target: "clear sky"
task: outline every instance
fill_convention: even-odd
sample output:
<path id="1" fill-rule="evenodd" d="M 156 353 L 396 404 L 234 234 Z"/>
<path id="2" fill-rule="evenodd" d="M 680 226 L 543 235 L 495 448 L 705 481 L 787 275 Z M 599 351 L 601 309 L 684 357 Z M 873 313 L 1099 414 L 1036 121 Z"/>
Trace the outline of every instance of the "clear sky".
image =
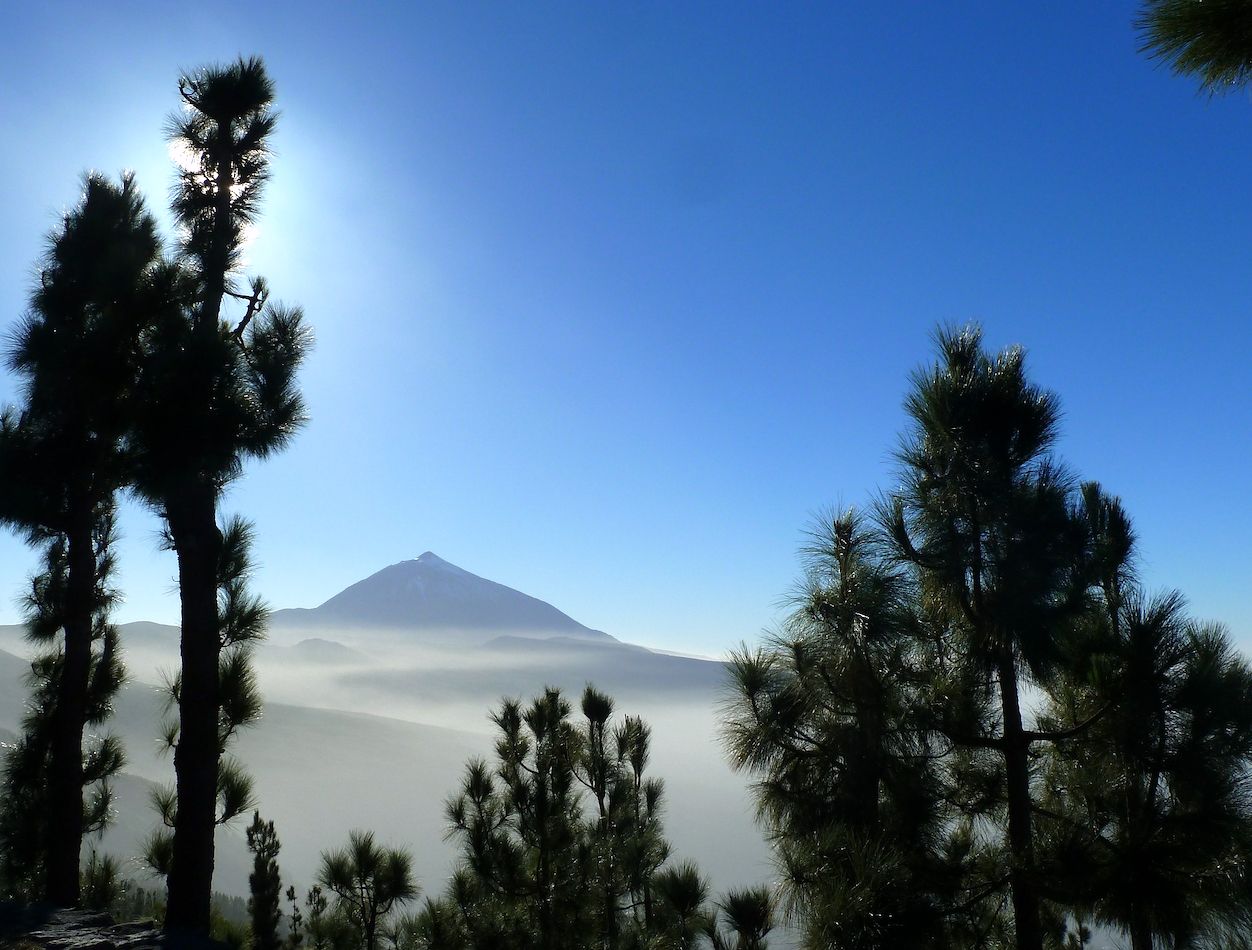
<path id="1" fill-rule="evenodd" d="M 586 624 L 646 645 L 711 653 L 760 635 L 796 576 L 796 550 L 812 513 L 889 487 L 907 372 L 930 358 L 929 332 L 938 322 L 980 319 L 991 345 L 1024 344 L 1036 380 L 1060 393 L 1066 412 L 1061 454 L 1081 474 L 1122 495 L 1136 520 L 1148 582 L 1184 589 L 1198 615 L 1224 620 L 1252 647 L 1252 244 L 1252 100 L 1241 94 L 1211 100 L 1136 54 L 1133 2 L 764 4 L 457 3 L 413 4 L 9 4 L 0 36 L 0 328 L 22 312 L 44 236 L 75 200 L 81 171 L 132 168 L 161 216 L 172 173 L 162 125 L 176 105 L 178 69 L 258 52 L 277 81 L 282 118 L 267 203 L 248 258 L 284 301 L 303 304 L 319 339 L 303 378 L 312 420 L 289 452 L 251 468 L 226 502 L 258 523 L 259 587 L 274 607 L 312 606 L 379 568 L 426 551 L 547 600 Z M 176 620 L 173 557 L 156 549 L 154 516 L 132 505 L 123 522 L 121 619 Z M 14 536 L 0 537 L 0 622 L 17 622 L 16 599 L 35 560 Z"/>

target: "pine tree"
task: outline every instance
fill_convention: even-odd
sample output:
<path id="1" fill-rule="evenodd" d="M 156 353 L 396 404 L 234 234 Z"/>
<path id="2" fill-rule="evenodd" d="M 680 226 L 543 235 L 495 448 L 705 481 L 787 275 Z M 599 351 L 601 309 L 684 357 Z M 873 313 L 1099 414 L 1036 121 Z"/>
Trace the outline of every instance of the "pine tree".
<path id="1" fill-rule="evenodd" d="M 655 928 L 656 903 L 652 890 L 654 877 L 669 857 L 669 847 L 664 838 L 660 815 L 664 784 L 658 779 L 644 777 L 650 751 L 651 730 L 641 718 L 628 716 L 614 728 L 610 728 L 613 700 L 590 685 L 586 687 L 580 702 L 585 724 L 578 737 L 578 748 L 573 770 L 575 778 L 591 793 L 594 810 L 588 831 L 592 878 L 587 883 L 600 898 L 592 925 L 601 932 L 605 947 L 617 946 L 622 936 L 624 907 L 639 908 L 637 927 L 650 934 Z"/>
<path id="2" fill-rule="evenodd" d="M 463 857 L 443 899 L 427 902 L 410 930 L 419 947 L 512 948 L 519 950 L 623 950 L 646 947 L 693 947 L 705 932 L 707 887 L 692 865 L 667 866 L 670 850 L 662 824 L 663 783 L 646 775 L 651 730 L 639 717 L 613 721 L 613 701 L 590 685 L 582 693 L 582 723 L 572 721 L 572 705 L 551 687 L 527 706 L 507 699 L 492 717 L 498 731 L 495 765 L 472 760 L 460 790 L 448 803 L 450 836 L 460 842 Z"/>
<path id="3" fill-rule="evenodd" d="M 252 279 L 248 294 L 235 288 L 246 229 L 256 216 L 268 168 L 268 141 L 276 123 L 272 86 L 261 60 L 254 58 L 198 71 L 179 80 L 183 109 L 173 120 L 175 142 L 187 157 L 172 206 L 182 235 L 177 266 L 185 287 L 180 306 L 165 314 L 146 338 L 132 432 L 134 488 L 165 518 L 168 542 L 177 556 L 181 612 L 181 669 L 175 686 L 179 720 L 174 755 L 176 794 L 166 816 L 173 824 L 172 840 L 154 843 L 169 871 L 166 930 L 208 933 L 215 825 L 224 817 L 248 807 L 238 770 L 221 764 L 225 740 L 251 717 L 254 692 L 250 688 L 246 650 L 228 649 L 258 635 L 263 621 L 259 605 L 240 604 L 237 630 L 228 614 L 240 585 L 231 579 L 230 528 L 219 527 L 219 503 L 224 490 L 240 473 L 246 458 L 266 456 L 282 448 L 303 421 L 303 407 L 294 376 L 309 342 L 300 311 L 270 305 L 264 279 Z M 228 322 L 227 303 L 238 300 L 243 312 Z"/>
<path id="4" fill-rule="evenodd" d="M 253 821 L 246 831 L 247 847 L 254 857 L 254 866 L 249 878 L 249 891 L 248 909 L 251 925 L 253 950 L 276 950 L 280 945 L 278 927 L 282 917 L 280 902 L 282 892 L 278 861 L 280 845 L 273 821 L 263 821 L 255 810 Z"/>
<path id="5" fill-rule="evenodd" d="M 1145 0 L 1136 24 L 1144 43 L 1140 51 L 1166 63 L 1177 73 L 1198 77 L 1203 90 L 1215 94 L 1245 87 L 1252 78 L 1252 6 L 1244 0 Z"/>
<path id="6" fill-rule="evenodd" d="M 282 944 L 285 950 L 296 950 L 303 945 L 304 937 L 304 915 L 300 907 L 299 898 L 294 886 L 289 886 L 285 894 L 286 899 L 290 905 L 288 930 L 287 935 Z"/>
<path id="7" fill-rule="evenodd" d="M 716 904 L 720 914 L 711 915 L 706 928 L 713 950 L 767 950 L 767 936 L 774 926 L 773 905 L 770 893 L 764 886 L 750 889 L 730 892 Z"/>
<path id="8" fill-rule="evenodd" d="M 64 692 L 64 651 L 45 649 L 63 628 L 64 604 L 68 570 L 64 541 L 59 538 L 45 545 L 45 569 L 33 578 L 26 600 L 27 638 L 44 649 L 33 662 L 27 679 L 30 691 L 22 734 L 15 746 L 6 752 L 0 809 L 0 888 L 14 898 L 48 900 L 52 848 L 58 842 L 51 827 L 63 819 L 54 806 L 49 789 L 56 708 Z M 124 767 L 125 757 L 119 738 L 107 733 L 83 740 L 80 779 L 75 805 L 81 838 L 103 831 L 111 816 L 112 791 L 109 779 Z M 102 725 L 112 713 L 111 700 L 123 681 L 117 630 L 102 619 L 110 596 L 104 587 L 95 627 L 83 713 L 85 727 Z M 100 584 L 106 584 L 111 567 L 112 515 L 98 526 L 96 554 Z"/>
<path id="9" fill-rule="evenodd" d="M 808 578 L 780 635 L 762 648 L 732 656 L 727 731 L 733 764 L 754 774 L 759 808 L 781 862 L 784 908 L 812 947 L 1084 947 L 1093 921 L 1123 930 L 1136 950 L 1160 945 L 1246 947 L 1252 924 L 1252 667 L 1234 652 L 1224 629 L 1187 619 L 1178 594 L 1146 598 L 1134 571 L 1134 535 L 1122 505 L 1094 483 L 1078 486 L 1051 456 L 1058 412 L 1056 399 L 1026 380 L 1022 352 L 984 353 L 977 328 L 939 333 L 939 364 L 915 376 L 907 406 L 913 425 L 901 448 L 902 486 L 877 506 L 877 528 L 866 529 L 854 514 L 833 518 L 811 547 Z M 728 936 L 711 926 L 708 937 L 724 946 Z"/>
<path id="10" fill-rule="evenodd" d="M 334 928 L 329 915 L 329 901 L 320 885 L 314 884 L 306 894 L 305 906 L 307 910 L 306 936 L 310 950 L 328 950 L 333 944 L 333 934 Z"/>
<path id="11" fill-rule="evenodd" d="M 39 893 L 54 904 L 74 905 L 79 896 L 79 858 L 82 835 L 107 812 L 107 796 L 84 809 L 82 791 L 120 764 L 120 749 L 112 739 L 83 754 L 84 726 L 103 722 L 122 675 L 114 631 L 106 621 L 113 594 L 109 587 L 114 498 L 129 476 L 125 444 L 141 339 L 161 310 L 168 308 L 171 274 L 161 263 L 155 226 L 130 175 L 116 185 L 95 174 L 85 178 L 83 197 L 52 239 L 28 313 L 15 336 L 8 363 L 24 382 L 25 404 L 0 418 L 0 521 L 23 532 L 31 543 L 44 547 L 47 568 L 34 584 L 28 610 L 30 639 L 45 646 L 60 642 L 36 664 L 34 715 L 19 753 L 41 786 L 32 820 L 44 877 Z"/>
<path id="12" fill-rule="evenodd" d="M 323 854 L 318 875 L 319 884 L 335 895 L 337 908 L 357 930 L 362 950 L 376 950 L 380 929 L 395 908 L 414 899 L 419 891 L 412 875 L 411 858 L 405 851 L 377 846 L 372 832 L 353 831 L 345 848 Z"/>
<path id="13" fill-rule="evenodd" d="M 988 859 L 976 846 L 966 817 L 953 808 L 942 763 L 945 743 L 935 740 L 926 721 L 927 680 L 934 672 L 935 652 L 915 608 L 915 590 L 856 510 L 823 519 L 810 535 L 804 580 L 783 628 L 766 646 L 733 654 L 730 663 L 732 697 L 725 705 L 724 732 L 734 767 L 754 775 L 758 814 L 775 849 L 787 912 L 798 922 L 806 946 L 836 948 L 951 947 L 991 911 L 977 867 Z"/>
<path id="14" fill-rule="evenodd" d="M 556 689 L 548 689 L 526 709 L 516 700 L 506 700 L 492 718 L 500 734 L 496 746 L 498 765 L 494 771 L 482 760 L 470 763 L 460 794 L 448 803 L 450 834 L 461 840 L 464 868 L 454 879 L 453 890 L 462 892 L 456 902 L 467 912 L 467 926 L 475 945 L 493 931 L 499 939 L 521 940 L 523 934 L 554 950 L 571 947 L 592 927 L 589 919 L 592 905 L 585 887 L 592 874 L 590 849 L 578 839 L 581 811 L 574 769 L 579 753 L 577 732 L 569 719 L 571 706 Z"/>
<path id="15" fill-rule="evenodd" d="M 1091 721 L 1080 742 L 1059 743 L 1050 750 L 1042 815 L 1053 854 L 1053 878 L 1063 885 L 1070 909 L 1127 933 L 1135 950 L 1151 950 L 1157 944 L 1234 946 L 1234 937 L 1252 926 L 1252 786 L 1252 668 L 1234 652 L 1222 627 L 1196 623 L 1186 615 L 1183 597 L 1175 592 L 1147 598 L 1134 569 L 1132 528 L 1119 500 L 1090 483 L 1082 488 L 1082 509 L 1092 535 L 1098 593 L 1086 634 L 1096 645 L 1088 676 L 1070 677 L 1050 694 L 1050 727 Z"/>
<path id="16" fill-rule="evenodd" d="M 1049 453 L 1058 433 L 1059 401 L 1026 379 L 1023 352 L 1014 347 L 992 357 L 983 351 L 980 329 L 939 332 L 940 361 L 932 369 L 916 374 L 905 406 L 914 423 L 899 454 L 903 487 L 883 504 L 883 519 L 895 558 L 915 572 L 921 596 L 933 602 L 930 613 L 947 631 L 952 690 L 938 707 L 939 725 L 948 740 L 971 751 L 987 750 L 997 759 L 1007 823 L 1006 842 L 1016 943 L 1020 950 L 1043 950 L 1042 885 L 1036 855 L 1031 775 L 1032 747 L 1062 736 L 1029 727 L 1021 698 L 1028 683 L 1045 684 L 1063 660 L 1062 647 L 1085 609 L 1089 578 L 1081 571 L 1087 557 L 1085 528 L 1074 513 L 1070 478 Z"/>

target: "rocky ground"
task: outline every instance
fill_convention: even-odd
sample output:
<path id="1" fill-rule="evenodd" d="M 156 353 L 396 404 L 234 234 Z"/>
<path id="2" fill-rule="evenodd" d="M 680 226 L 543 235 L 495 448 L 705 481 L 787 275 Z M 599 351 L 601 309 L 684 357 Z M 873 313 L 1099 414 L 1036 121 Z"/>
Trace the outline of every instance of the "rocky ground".
<path id="1" fill-rule="evenodd" d="M 163 934 L 150 919 L 117 924 L 108 914 L 90 911 L 0 907 L 0 950 L 176 950 L 207 950 L 221 948 L 222 944 L 206 941 L 186 941 Z"/>

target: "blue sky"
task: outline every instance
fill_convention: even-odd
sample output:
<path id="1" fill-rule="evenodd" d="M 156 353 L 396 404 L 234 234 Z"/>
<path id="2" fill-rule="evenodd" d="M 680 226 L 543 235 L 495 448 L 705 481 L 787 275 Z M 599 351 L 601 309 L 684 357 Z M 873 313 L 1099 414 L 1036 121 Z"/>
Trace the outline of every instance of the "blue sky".
<path id="1" fill-rule="evenodd" d="M 283 112 L 266 209 L 247 257 L 284 301 L 303 304 L 319 339 L 303 379 L 313 419 L 289 452 L 250 469 L 226 502 L 258 523 L 259 588 L 274 606 L 312 606 L 372 571 L 429 549 L 468 569 L 546 599 L 585 623 L 647 645 L 715 654 L 769 626 L 797 572 L 795 552 L 813 512 L 889 488 L 907 372 L 930 358 L 929 333 L 938 322 L 982 321 L 990 345 L 1024 344 L 1036 380 L 1060 393 L 1066 412 L 1061 454 L 1081 474 L 1122 495 L 1136 521 L 1148 583 L 1182 588 L 1199 615 L 1224 620 L 1252 647 L 1252 504 L 1251 320 L 1252 102 L 1245 93 L 1213 100 L 1137 55 L 1132 2 L 887 4 L 212 4 L 28 4 L 8 8 L 0 49 L 0 178 L 0 328 L 21 313 L 44 237 L 75 198 L 81 171 L 132 169 L 161 215 L 172 173 L 163 131 L 180 68 L 254 52 L 267 58 Z M 173 556 L 156 550 L 153 515 L 130 506 L 123 521 L 121 620 L 177 618 Z M 14 536 L 0 537 L 0 622 L 17 622 L 16 598 L 35 560 Z"/>

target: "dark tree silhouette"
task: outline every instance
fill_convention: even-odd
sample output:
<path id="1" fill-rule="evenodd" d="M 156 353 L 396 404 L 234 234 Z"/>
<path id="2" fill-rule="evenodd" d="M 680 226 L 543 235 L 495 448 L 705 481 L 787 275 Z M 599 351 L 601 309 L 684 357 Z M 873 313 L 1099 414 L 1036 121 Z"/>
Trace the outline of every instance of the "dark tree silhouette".
<path id="1" fill-rule="evenodd" d="M 757 799 L 782 869 L 784 911 L 800 925 L 807 947 L 1080 947 L 1091 939 L 1088 920 L 1121 929 L 1137 950 L 1161 945 L 1247 947 L 1252 929 L 1252 668 L 1232 650 L 1224 629 L 1188 620 L 1179 595 L 1145 598 L 1134 571 L 1134 533 L 1120 503 L 1094 483 L 1078 486 L 1051 456 L 1058 414 L 1057 400 L 1028 381 L 1019 349 L 988 355 L 976 328 L 940 331 L 938 365 L 915 375 L 906 406 L 913 423 L 900 448 L 901 487 L 877 504 L 877 528 L 866 530 L 854 513 L 830 519 L 810 545 L 807 578 L 794 611 L 772 643 L 733 655 L 726 732 L 733 763 L 755 775 Z"/>
<path id="2" fill-rule="evenodd" d="M 285 950 L 296 950 L 303 945 L 305 935 L 304 924 L 304 915 L 300 907 L 299 898 L 294 886 L 289 886 L 284 896 L 290 905 L 289 915 L 289 923 L 286 936 L 282 943 Z"/>
<path id="3" fill-rule="evenodd" d="M 1132 565 L 1133 533 L 1120 503 L 1092 484 L 1083 488 L 1083 509 L 1093 534 L 1099 593 L 1088 636 L 1097 644 L 1090 677 L 1071 678 L 1052 692 L 1050 711 L 1053 727 L 1093 720 L 1082 741 L 1055 745 L 1049 757 L 1042 816 L 1056 854 L 1054 876 L 1071 891 L 1074 910 L 1127 933 L 1135 950 L 1150 950 L 1159 944 L 1231 946 L 1252 927 L 1252 696 L 1252 668 L 1234 652 L 1224 629 L 1188 619 L 1180 593 L 1145 598 Z"/>
<path id="4" fill-rule="evenodd" d="M 711 914 L 706 931 L 714 950 L 767 950 L 766 936 L 774 927 L 772 899 L 766 887 L 757 887 L 751 889 L 731 892 L 716 904 L 720 914 Z"/>
<path id="5" fill-rule="evenodd" d="M 710 922 L 710 913 L 708 909 L 709 885 L 693 863 L 686 861 L 662 869 L 653 876 L 651 885 L 656 907 L 656 929 L 663 935 L 664 945 L 675 950 L 693 950 L 703 945 L 702 938 L 707 934 Z"/>
<path id="6" fill-rule="evenodd" d="M 263 821 L 258 812 L 254 812 L 253 821 L 246 831 L 247 845 L 254 858 L 253 870 L 249 877 L 249 891 L 248 909 L 251 925 L 253 950 L 276 950 L 280 945 L 278 930 L 282 915 L 280 908 L 281 880 L 277 858 L 280 850 L 280 844 L 273 821 Z"/>
<path id="7" fill-rule="evenodd" d="M 1087 578 L 1078 569 L 1085 561 L 1086 533 L 1071 509 L 1071 480 L 1049 454 L 1057 435 L 1059 408 L 1056 398 L 1027 380 L 1021 349 L 1013 348 L 992 357 L 983 351 L 980 329 L 969 327 L 936 335 L 941 357 L 933 369 L 915 374 L 905 408 L 914 423 L 900 450 L 903 487 L 883 504 L 883 518 L 895 558 L 915 571 L 920 591 L 950 628 L 951 664 L 963 673 L 962 688 L 949 693 L 961 715 L 950 717 L 946 737 L 964 747 L 993 750 L 1001 762 L 1014 925 L 1019 950 L 1042 950 L 1041 887 L 1036 858 L 1030 766 L 1032 745 L 1059 737 L 1027 727 L 1021 697 L 1025 682 L 1045 683 L 1062 662 L 1062 644 L 1086 605 Z"/>
<path id="8" fill-rule="evenodd" d="M 460 793 L 448 803 L 449 834 L 461 842 L 463 861 L 451 887 L 453 901 L 461 908 L 472 946 L 502 940 L 534 939 L 534 945 L 557 949 L 576 946 L 595 925 L 593 908 L 605 907 L 589 885 L 593 872 L 590 849 L 580 840 L 581 810 L 579 787 L 575 773 L 580 752 L 578 731 L 569 720 L 571 706 L 556 689 L 549 689 L 528 707 L 507 699 L 492 717 L 498 729 L 496 769 L 481 761 L 471 761 Z"/>
<path id="9" fill-rule="evenodd" d="M 986 878 L 976 873 L 991 857 L 975 846 L 967 817 L 953 809 L 942 764 L 945 743 L 935 741 L 926 720 L 927 680 L 934 673 L 934 654 L 914 606 L 915 589 L 855 511 L 824 519 L 810 535 L 804 581 L 781 631 L 763 647 L 731 655 L 731 689 L 723 731 L 734 767 L 754 775 L 759 817 L 773 844 L 780 873 L 786 913 L 799 924 L 806 946 L 837 948 L 950 947 L 994 911 Z"/>
<path id="10" fill-rule="evenodd" d="M 495 766 L 472 760 L 460 791 L 448 802 L 449 835 L 461 844 L 462 860 L 443 898 L 425 905 L 402 929 L 418 948 L 513 948 L 519 950 L 623 950 L 646 947 L 688 948 L 705 945 L 712 922 L 706 904 L 708 887 L 692 864 L 667 865 L 670 850 L 660 820 L 663 788 L 659 780 L 645 777 L 651 733 L 644 721 L 631 716 L 614 723 L 612 699 L 588 685 L 581 698 L 582 722 L 571 721 L 572 706 L 552 687 L 526 706 L 508 699 L 492 717 L 498 729 Z"/>
<path id="11" fill-rule="evenodd" d="M 83 812 L 83 786 L 101 777 L 98 762 L 83 764 L 83 725 L 102 722 L 121 676 L 116 650 L 116 633 L 106 622 L 112 594 L 107 585 L 114 498 L 127 479 L 127 456 L 122 447 L 128 424 L 141 339 L 159 310 L 167 309 L 171 285 L 169 270 L 161 265 L 156 228 L 130 175 L 116 185 L 95 174 L 85 178 L 83 196 L 51 241 L 28 314 L 18 329 L 7 362 L 23 381 L 25 404 L 0 420 L 0 521 L 23 531 L 31 543 L 46 547 L 47 570 L 33 588 L 27 620 L 31 638 L 44 645 L 62 637 L 56 650 L 38 663 L 35 675 L 39 718 L 22 753 L 40 760 L 42 814 L 30 818 L 42 829 L 43 897 L 56 904 L 75 905 L 79 892 L 79 855 L 82 835 L 92 819 Z"/>
<path id="12" fill-rule="evenodd" d="M 219 753 L 214 818 L 215 824 L 226 824 L 252 806 L 252 780 L 238 760 L 224 753 L 238 730 L 259 720 L 262 703 L 251 662 L 252 644 L 263 635 L 267 612 L 260 600 L 248 592 L 247 583 L 252 570 L 250 551 L 252 541 L 251 526 L 238 517 L 228 522 L 221 534 L 220 566 L 218 579 L 219 635 L 217 746 Z M 168 877 L 172 868 L 179 803 L 177 787 L 166 787 L 155 790 L 153 800 L 166 828 L 153 834 L 147 843 L 146 858 L 153 871 Z M 171 717 L 164 723 L 164 746 L 176 754 L 182 740 L 179 717 Z M 167 686 L 167 712 L 181 707 L 182 677 L 180 672 Z"/>
<path id="13" fill-rule="evenodd" d="M 395 908 L 414 899 L 419 892 L 411 870 L 411 858 L 405 851 L 377 846 L 372 832 L 352 831 L 346 848 L 323 854 L 318 877 L 319 884 L 335 895 L 337 908 L 357 930 L 363 950 L 376 950 L 380 927 Z"/>
<path id="14" fill-rule="evenodd" d="M 56 840 L 52 828 L 58 821 L 77 822 L 80 840 L 64 843 L 77 862 L 81 837 L 101 831 L 109 821 L 112 795 L 109 779 L 124 766 L 125 758 L 119 739 L 107 733 L 82 743 L 80 781 L 66 817 L 54 808 L 49 789 L 51 756 L 56 724 L 55 712 L 63 694 L 64 651 L 44 650 L 32 663 L 28 680 L 31 690 L 19 740 L 5 752 L 0 804 L 0 892 L 12 898 L 49 901 L 51 852 Z M 58 539 L 46 544 L 45 570 L 33 579 L 26 603 L 27 638 L 45 646 L 63 630 L 63 609 L 68 571 L 64 540 Z M 123 673 L 117 650 L 117 631 L 97 615 L 94 635 L 98 648 L 91 651 L 83 726 L 101 726 L 112 712 L 111 699 L 122 683 Z M 107 583 L 112 522 L 111 517 L 98 526 L 97 551 L 101 585 Z"/>
<path id="15" fill-rule="evenodd" d="M 268 140 L 276 122 L 272 86 L 261 60 L 253 58 L 183 76 L 179 85 L 183 108 L 172 120 L 174 141 L 187 156 L 172 205 L 181 233 L 178 263 L 186 288 L 185 305 L 158 322 L 146 341 L 133 430 L 134 486 L 165 518 L 170 545 L 177 555 L 181 613 L 181 671 L 177 685 L 179 720 L 175 751 L 176 799 L 168 858 L 167 930 L 208 933 L 214 838 L 223 784 L 219 766 L 224 744 L 223 720 L 242 721 L 227 710 L 223 674 L 240 672 L 242 656 L 223 664 L 222 653 L 230 638 L 222 613 L 230 594 L 218 508 L 223 490 L 240 472 L 247 457 L 264 457 L 282 448 L 303 421 L 303 405 L 294 379 L 308 342 L 300 311 L 268 305 L 265 281 L 255 278 L 245 294 L 235 284 L 246 227 L 254 220 L 268 169 Z M 243 312 L 228 322 L 226 303 L 236 301 Z"/>
<path id="16" fill-rule="evenodd" d="M 1246 86 L 1252 78 L 1252 6 L 1244 0 L 1145 0 L 1136 24 L 1143 42 L 1140 51 L 1168 64 L 1175 73 L 1197 77 L 1202 89 L 1212 94 L 1222 93 Z"/>

